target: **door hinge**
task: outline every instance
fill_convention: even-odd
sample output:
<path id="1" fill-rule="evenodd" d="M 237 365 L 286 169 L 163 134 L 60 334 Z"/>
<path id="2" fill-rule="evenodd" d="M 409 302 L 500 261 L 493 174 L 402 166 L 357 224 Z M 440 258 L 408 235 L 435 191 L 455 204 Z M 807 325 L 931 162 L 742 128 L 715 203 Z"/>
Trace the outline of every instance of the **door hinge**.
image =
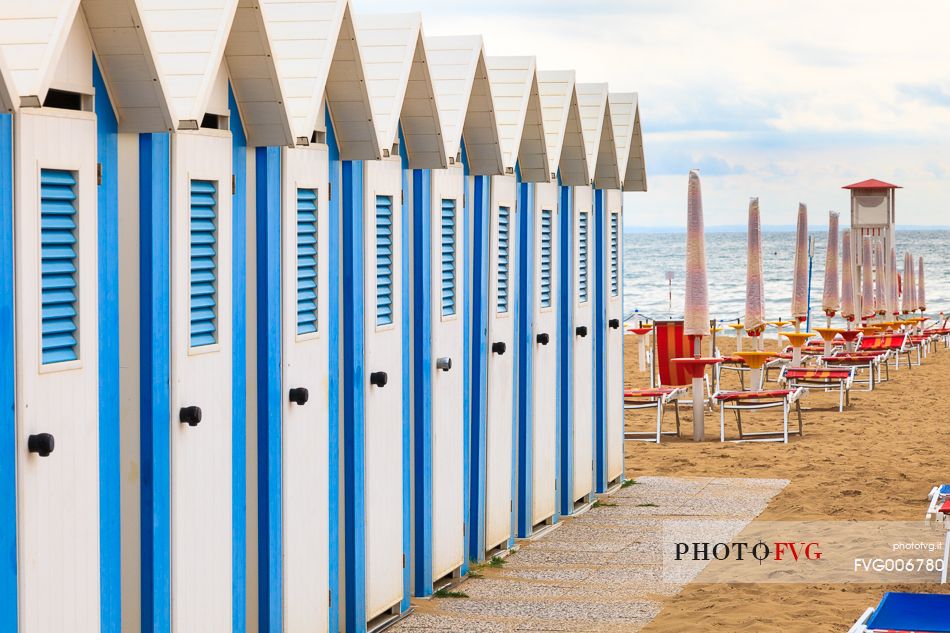
<path id="1" fill-rule="evenodd" d="M 328 590 L 328 606 L 332 606 L 332 590 Z"/>
<path id="2" fill-rule="evenodd" d="M 101 185 L 102 183 L 102 165 L 101 163 L 97 163 L 97 185 Z"/>
<path id="3" fill-rule="evenodd" d="M 232 195 L 236 195 L 236 175 L 232 174 L 231 182 L 232 186 Z"/>
<path id="4" fill-rule="evenodd" d="M 405 569 L 406 567 L 406 557 L 405 553 L 403 553 L 402 558 L 402 568 Z"/>
<path id="5" fill-rule="evenodd" d="M 400 203 L 401 205 L 404 204 L 404 192 L 402 189 L 400 192 Z"/>
<path id="6" fill-rule="evenodd" d="M 332 200 L 332 182 L 328 182 L 327 185 L 328 196 L 328 200 Z"/>
<path id="7" fill-rule="evenodd" d="M 512 512 L 513 512 L 513 502 L 514 501 L 510 500 L 509 505 L 509 511 Z"/>

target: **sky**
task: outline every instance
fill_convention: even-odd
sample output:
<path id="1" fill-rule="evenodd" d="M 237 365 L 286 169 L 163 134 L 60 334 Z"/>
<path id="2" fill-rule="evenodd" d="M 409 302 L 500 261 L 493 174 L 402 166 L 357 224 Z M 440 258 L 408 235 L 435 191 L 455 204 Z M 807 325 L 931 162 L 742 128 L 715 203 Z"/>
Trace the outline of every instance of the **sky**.
<path id="1" fill-rule="evenodd" d="M 898 224 L 950 224 L 948 205 L 950 158 L 950 3 L 913 1 L 857 1 L 599 0 L 595 2 L 492 0 L 461 2 L 422 0 L 352 0 L 355 13 L 421 11 L 426 35 L 482 34 L 488 55 L 536 55 L 540 70 L 576 69 L 578 82 L 608 82 L 613 92 L 638 91 L 649 192 L 625 194 L 625 225 L 643 227 L 685 225 L 687 174 L 692 167 L 701 170 L 707 226 L 744 223 L 750 195 L 760 197 L 763 224 L 794 224 L 799 201 L 808 204 L 811 226 L 826 225 L 828 210 L 841 211 L 844 224 L 849 213 L 849 195 L 841 186 L 872 177 L 901 185 L 896 202 Z"/>

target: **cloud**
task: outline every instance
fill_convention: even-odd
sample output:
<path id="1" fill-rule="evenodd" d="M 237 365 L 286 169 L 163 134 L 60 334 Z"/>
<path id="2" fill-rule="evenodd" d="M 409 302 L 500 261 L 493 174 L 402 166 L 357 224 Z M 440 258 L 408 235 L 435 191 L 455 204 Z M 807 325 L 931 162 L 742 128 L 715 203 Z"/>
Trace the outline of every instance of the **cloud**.
<path id="1" fill-rule="evenodd" d="M 898 91 L 901 96 L 907 99 L 920 102 L 927 105 L 942 107 L 950 107 L 950 88 L 932 84 L 906 84 L 898 86 Z"/>

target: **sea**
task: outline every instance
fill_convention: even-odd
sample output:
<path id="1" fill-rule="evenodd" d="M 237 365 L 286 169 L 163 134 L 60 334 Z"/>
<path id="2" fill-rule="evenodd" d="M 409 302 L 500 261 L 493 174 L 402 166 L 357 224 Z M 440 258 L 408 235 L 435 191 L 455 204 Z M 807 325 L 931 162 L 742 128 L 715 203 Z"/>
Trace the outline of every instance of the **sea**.
<path id="1" fill-rule="evenodd" d="M 625 232 L 623 265 L 625 317 L 634 321 L 641 315 L 652 319 L 681 317 L 684 309 L 685 253 L 686 233 L 657 233 Z M 741 319 L 744 314 L 747 236 L 745 232 L 707 232 L 706 248 L 710 310 L 710 317 L 724 321 Z M 950 230 L 898 230 L 896 234 L 897 265 L 902 269 L 905 250 L 924 258 L 927 314 L 950 313 Z M 794 231 L 766 231 L 762 234 L 766 313 L 768 320 L 779 320 L 790 316 L 795 238 Z M 823 292 L 827 234 L 827 230 L 812 232 L 816 239 L 811 274 L 811 305 L 812 323 L 824 325 L 825 319 L 821 306 Z M 672 272 L 672 282 L 667 281 L 667 272 Z"/>

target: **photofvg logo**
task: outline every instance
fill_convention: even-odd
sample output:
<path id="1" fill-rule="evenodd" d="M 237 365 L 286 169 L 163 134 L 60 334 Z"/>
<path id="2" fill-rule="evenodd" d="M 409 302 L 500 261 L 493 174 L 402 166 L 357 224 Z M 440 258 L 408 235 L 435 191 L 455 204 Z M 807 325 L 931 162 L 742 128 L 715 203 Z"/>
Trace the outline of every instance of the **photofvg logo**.
<path id="1" fill-rule="evenodd" d="M 769 543 L 760 540 L 754 543 L 742 541 L 735 542 L 694 542 L 690 543 L 682 542 L 675 543 L 674 561 L 690 560 L 695 562 L 712 560 L 721 561 L 731 560 L 740 561 L 753 559 L 761 563 L 768 561 L 780 562 L 785 561 L 793 562 L 822 560 L 821 545 L 818 541 L 776 541 Z"/>
<path id="2" fill-rule="evenodd" d="M 677 583 L 824 583 L 927 583 L 939 581 L 943 566 L 943 542 L 950 524 L 926 525 L 922 522 L 822 521 L 788 522 L 754 521 L 715 521 L 677 518 L 668 520 L 655 527 L 661 536 L 662 580 Z"/>

